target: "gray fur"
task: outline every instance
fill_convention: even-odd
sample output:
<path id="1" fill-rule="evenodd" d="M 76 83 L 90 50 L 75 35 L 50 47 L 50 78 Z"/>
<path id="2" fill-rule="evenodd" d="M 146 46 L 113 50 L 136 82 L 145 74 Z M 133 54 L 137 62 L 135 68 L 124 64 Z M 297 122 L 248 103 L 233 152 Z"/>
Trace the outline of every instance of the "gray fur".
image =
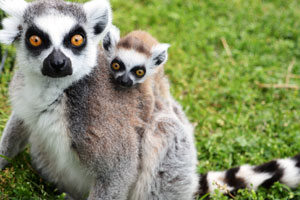
<path id="1" fill-rule="evenodd" d="M 84 23 L 87 21 L 85 12 L 80 4 L 72 3 L 67 3 L 61 0 L 39 0 L 41 1 L 36 1 L 31 4 L 30 5 L 25 11 L 24 16 L 24 21 L 29 24 L 33 24 L 33 22 L 34 18 L 51 12 L 55 12 L 60 13 L 74 17 L 80 23 Z"/>
<path id="2" fill-rule="evenodd" d="M 72 141 L 81 160 L 83 160 L 91 173 L 95 175 L 96 181 L 90 195 L 90 199 L 94 199 L 97 197 L 101 199 L 126 199 L 129 188 L 133 183 L 137 173 L 138 157 L 138 135 L 135 130 L 125 118 L 128 118 L 137 116 L 140 113 L 126 113 L 126 109 L 130 109 L 131 103 L 126 100 L 131 96 L 133 92 L 126 92 L 118 90 L 112 90 L 115 86 L 113 82 L 110 82 L 110 76 L 107 68 L 103 68 L 108 64 L 101 53 L 99 57 L 101 68 L 96 68 L 91 75 L 80 81 L 67 90 L 66 90 L 68 98 L 67 102 L 69 117 L 69 124 Z M 120 99 L 119 103 L 108 99 Z M 120 100 L 123 97 L 125 101 Z M 133 94 L 135 96 L 140 94 Z M 97 127 L 101 127 L 99 130 Z"/>
<path id="3" fill-rule="evenodd" d="M 69 120 L 69 128 L 71 133 L 73 133 L 72 136 L 76 141 L 76 139 L 81 136 L 78 134 L 86 132 L 89 120 L 88 107 L 88 95 L 90 95 L 89 82 L 89 76 L 87 76 L 82 79 L 67 89 L 65 91 L 67 99 L 66 103 L 68 108 L 69 108 L 67 113 Z M 76 143 L 73 142 L 72 146 L 75 150 L 77 147 Z"/>

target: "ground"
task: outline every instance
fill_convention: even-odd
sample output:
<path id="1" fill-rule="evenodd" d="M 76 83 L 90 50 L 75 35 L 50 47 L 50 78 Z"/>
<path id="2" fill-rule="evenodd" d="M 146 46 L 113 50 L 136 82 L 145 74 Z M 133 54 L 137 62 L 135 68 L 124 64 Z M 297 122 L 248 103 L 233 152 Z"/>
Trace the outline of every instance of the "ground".
<path id="1" fill-rule="evenodd" d="M 171 83 L 171 91 L 174 96 L 183 106 L 185 111 L 189 118 L 196 126 L 195 136 L 198 151 L 199 167 L 199 172 L 204 173 L 211 170 L 223 170 L 246 163 L 253 164 L 260 164 L 275 158 L 292 156 L 298 154 L 300 147 L 300 96 L 298 86 L 300 86 L 300 3 L 296 0 L 230 0 L 226 1 L 218 0 L 190 0 L 186 1 L 178 0 L 111 0 L 114 13 L 114 23 L 121 29 L 122 35 L 134 29 L 140 29 L 148 31 L 161 41 L 172 45 L 169 52 L 170 56 L 165 68 Z M 13 166 L 0 173 L 0 199 L 63 199 L 63 194 L 59 195 L 53 186 L 49 185 L 39 178 L 30 166 L 30 160 L 27 150 L 11 162 Z M 270 189 L 261 189 L 257 192 L 245 190 L 241 190 L 237 194 L 233 194 L 235 199 L 300 199 L 300 188 L 293 190 L 277 183 Z M 11 110 L 7 96 L 7 86 L 11 77 L 9 70 L 13 49 L 9 48 L 9 59 L 6 63 L 5 73 L 0 75 L 0 133 L 3 129 Z M 286 87 L 286 83 L 297 87 L 292 89 L 278 88 L 268 88 L 269 84 L 277 84 L 277 87 Z M 227 197 L 216 194 L 212 199 L 227 199 Z"/>

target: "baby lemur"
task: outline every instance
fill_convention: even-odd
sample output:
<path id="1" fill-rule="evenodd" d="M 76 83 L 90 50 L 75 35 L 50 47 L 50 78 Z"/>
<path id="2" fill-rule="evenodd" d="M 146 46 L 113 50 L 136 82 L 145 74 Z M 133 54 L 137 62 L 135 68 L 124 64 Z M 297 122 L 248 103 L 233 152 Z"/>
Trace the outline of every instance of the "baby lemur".
<path id="1" fill-rule="evenodd" d="M 131 88 L 135 86 L 139 86 L 138 88 L 143 94 L 142 98 L 143 108 L 143 121 L 149 121 L 151 114 L 151 110 L 153 110 L 155 105 L 153 87 L 158 87 L 159 93 L 165 100 L 169 99 L 169 90 L 168 83 L 163 83 L 167 81 L 164 76 L 164 71 L 163 66 L 166 62 L 168 58 L 168 52 L 169 44 L 159 43 L 155 38 L 145 31 L 138 30 L 130 32 L 124 37 L 120 38 L 120 31 L 117 27 L 112 25 L 109 31 L 104 38 L 103 43 L 103 47 L 109 60 L 109 69 L 116 83 L 123 88 Z"/>
<path id="2" fill-rule="evenodd" d="M 122 38 L 120 40 L 120 32 L 118 28 L 113 25 L 110 30 L 105 37 L 103 43 L 103 47 L 105 50 L 109 59 L 110 65 L 110 69 L 113 76 L 119 85 L 123 87 L 130 87 L 135 85 L 139 83 L 143 83 L 147 78 L 158 71 L 168 59 L 168 48 L 171 46 L 168 44 L 161 44 L 153 37 L 148 33 L 144 31 L 135 31 L 131 32 Z"/>

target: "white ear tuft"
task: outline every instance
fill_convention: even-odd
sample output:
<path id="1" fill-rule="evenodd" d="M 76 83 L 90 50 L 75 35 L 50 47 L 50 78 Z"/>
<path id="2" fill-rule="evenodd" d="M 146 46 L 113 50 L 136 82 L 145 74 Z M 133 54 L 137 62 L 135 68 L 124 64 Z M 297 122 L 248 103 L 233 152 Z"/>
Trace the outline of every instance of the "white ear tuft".
<path id="1" fill-rule="evenodd" d="M 19 19 L 15 17 L 9 17 L 4 19 L 3 19 L 2 23 L 3 27 L 3 30 L 0 30 L 0 43 L 6 44 L 10 44 L 12 43 L 19 37 L 22 30 L 20 30 L 21 28 L 19 24 Z"/>
<path id="2" fill-rule="evenodd" d="M 94 31 L 93 32 L 95 36 L 102 36 L 102 39 L 110 26 L 112 21 L 112 13 L 109 1 L 107 0 L 93 0 L 84 4 L 84 9 L 86 13 L 87 17 L 87 21 L 89 28 Z"/>
<path id="3" fill-rule="evenodd" d="M 114 25 L 112 25 L 109 30 L 109 31 L 111 34 L 114 40 L 114 43 L 117 44 L 120 40 L 120 29 L 118 28 Z"/>
<path id="4" fill-rule="evenodd" d="M 113 54 L 116 46 L 117 44 L 120 40 L 120 31 L 116 26 L 112 25 L 103 40 L 103 47 L 105 51 L 106 51 L 109 56 Z"/>
<path id="5" fill-rule="evenodd" d="M 14 42 L 19 37 L 22 30 L 20 24 L 23 19 L 23 16 L 25 11 L 28 6 L 28 3 L 23 0 L 0 0 L 0 9 L 1 9 L 11 17 L 9 17 L 2 20 L 3 30 L 0 31 L 0 43 L 6 44 L 10 44 Z"/>
<path id="6" fill-rule="evenodd" d="M 1 9 L 6 13 L 11 16 L 15 17 L 22 20 L 24 12 L 26 9 L 28 5 L 28 3 L 26 1 L 22 0 L 0 0 L 0 9 Z"/>
<path id="7" fill-rule="evenodd" d="M 164 44 L 159 44 L 153 47 L 152 46 L 151 53 L 151 68 L 154 68 L 159 66 L 163 64 L 167 61 L 168 57 L 168 49 L 170 46 L 170 44 L 162 43 Z"/>

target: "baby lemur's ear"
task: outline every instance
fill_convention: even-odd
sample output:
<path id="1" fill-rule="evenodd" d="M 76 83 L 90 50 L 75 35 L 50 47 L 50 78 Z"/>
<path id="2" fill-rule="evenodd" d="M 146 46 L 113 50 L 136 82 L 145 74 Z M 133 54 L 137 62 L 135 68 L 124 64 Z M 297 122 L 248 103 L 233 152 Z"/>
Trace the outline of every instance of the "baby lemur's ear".
<path id="1" fill-rule="evenodd" d="M 153 47 L 152 46 L 151 53 L 150 64 L 151 68 L 155 68 L 163 64 L 167 61 L 168 57 L 168 49 L 170 46 L 170 44 L 165 44 L 165 43 L 163 44 L 159 44 Z"/>
<path id="2" fill-rule="evenodd" d="M 0 9 L 4 11 L 5 13 L 9 15 L 9 17 L 4 19 L 2 22 L 3 28 L 0 32 L 0 42 L 6 44 L 10 44 L 12 43 L 20 37 L 22 32 L 22 26 L 23 16 L 25 11 L 28 6 L 28 3 L 23 0 L 0 0 Z"/>
<path id="3" fill-rule="evenodd" d="M 112 25 L 109 31 L 104 38 L 103 43 L 103 47 L 106 52 L 108 55 L 109 56 L 113 54 L 115 50 L 117 44 L 120 40 L 120 31 L 116 26 Z"/>
<path id="4" fill-rule="evenodd" d="M 87 25 L 88 27 L 92 32 L 97 40 L 96 42 L 99 42 L 104 37 L 110 26 L 112 21 L 112 13 L 109 1 L 107 0 L 93 0 L 84 4 L 83 7 L 87 16 Z"/>

